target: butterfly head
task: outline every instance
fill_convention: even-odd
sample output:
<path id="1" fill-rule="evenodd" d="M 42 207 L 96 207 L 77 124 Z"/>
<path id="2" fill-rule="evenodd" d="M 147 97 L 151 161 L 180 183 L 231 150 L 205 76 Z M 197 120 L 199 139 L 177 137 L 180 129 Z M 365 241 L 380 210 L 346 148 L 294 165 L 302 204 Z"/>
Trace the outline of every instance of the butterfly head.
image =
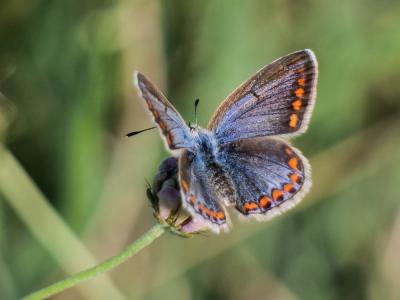
<path id="1" fill-rule="evenodd" d="M 189 121 L 188 124 L 187 124 L 189 128 L 192 133 L 196 131 L 199 127 L 197 123 L 193 123 Z"/>

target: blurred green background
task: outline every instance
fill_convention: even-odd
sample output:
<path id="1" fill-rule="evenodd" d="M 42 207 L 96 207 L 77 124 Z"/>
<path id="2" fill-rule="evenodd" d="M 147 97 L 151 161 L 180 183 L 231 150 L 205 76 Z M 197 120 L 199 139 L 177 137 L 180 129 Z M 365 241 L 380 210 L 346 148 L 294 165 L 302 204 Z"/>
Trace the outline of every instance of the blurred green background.
<path id="1" fill-rule="evenodd" d="M 155 223 L 145 195 L 145 179 L 152 179 L 161 160 L 168 155 L 157 132 L 148 132 L 131 139 L 124 138 L 125 133 L 151 126 L 151 120 L 144 110 L 131 83 L 133 70 L 140 70 L 157 83 L 187 120 L 193 120 L 193 101 L 200 97 L 199 122 L 205 126 L 214 109 L 236 86 L 261 67 L 279 57 L 299 49 L 312 48 L 319 60 L 320 72 L 317 101 L 308 132 L 294 142 L 312 162 L 314 187 L 297 209 L 269 223 L 235 223 L 230 234 L 201 236 L 187 241 L 167 234 L 144 251 L 111 273 L 52 298 L 55 299 L 400 299 L 400 2 L 395 0 L 281 1 L 126 1 L 43 1 L 1 0 L 0 5 L 0 92 L 0 138 L 5 147 L 11 151 L 44 195 L 36 194 L 27 187 L 14 165 L 6 163 L 8 151 L 2 148 L 0 158 L 0 299 L 16 299 L 92 264 L 113 255 Z M 53 214 L 52 207 L 59 213 L 62 219 Z"/>

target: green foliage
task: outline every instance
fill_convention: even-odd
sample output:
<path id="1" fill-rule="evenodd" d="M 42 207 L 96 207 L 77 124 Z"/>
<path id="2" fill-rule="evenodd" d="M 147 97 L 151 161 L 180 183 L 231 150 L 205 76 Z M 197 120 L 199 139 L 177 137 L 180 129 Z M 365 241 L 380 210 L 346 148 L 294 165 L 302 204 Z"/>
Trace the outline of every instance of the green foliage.
<path id="1" fill-rule="evenodd" d="M 43 197 L 12 197 L 26 192 L 14 176 L 1 165 L 3 177 L 12 176 L 0 184 L 0 299 L 15 299 L 63 277 L 74 270 L 66 268 L 85 245 L 96 258 L 103 259 L 116 253 L 154 222 L 145 197 L 145 178 L 152 178 L 161 159 L 167 155 L 156 132 L 148 132 L 129 140 L 123 137 L 126 132 L 142 129 L 151 124 L 131 85 L 132 71 L 138 68 L 155 81 L 165 92 L 187 121 L 192 120 L 194 99 L 200 98 L 199 121 L 204 126 L 219 103 L 240 83 L 262 66 L 283 55 L 299 49 L 312 48 L 319 59 L 320 73 L 317 102 L 308 132 L 295 142 L 311 160 L 314 177 L 313 190 L 298 209 L 269 224 L 241 224 L 235 221 L 233 231 L 226 235 L 181 240 L 168 237 L 113 272 L 107 282 L 121 294 L 134 299 L 342 299 L 395 299 L 400 297 L 398 247 L 400 216 L 399 196 L 400 162 L 399 151 L 400 79 L 400 2 L 387 0 L 291 1 L 138 1 L 6 1 L 0 2 L 0 139 L 15 156 L 65 222 L 46 223 L 48 233 L 59 234 L 58 238 L 46 239 L 47 234 L 31 225 L 47 219 L 44 208 L 36 203 L 48 201 Z M 59 298 L 85 299 L 91 294 L 72 289 Z M 67 225 L 82 239 L 66 243 L 63 232 Z M 16 198 L 21 200 L 22 209 L 31 213 L 23 213 L 15 208 Z M 15 188 L 8 193 L 1 189 L 7 182 Z M 67 251 L 57 258 L 57 253 L 62 247 Z M 60 247 L 49 247 L 51 241 Z"/>

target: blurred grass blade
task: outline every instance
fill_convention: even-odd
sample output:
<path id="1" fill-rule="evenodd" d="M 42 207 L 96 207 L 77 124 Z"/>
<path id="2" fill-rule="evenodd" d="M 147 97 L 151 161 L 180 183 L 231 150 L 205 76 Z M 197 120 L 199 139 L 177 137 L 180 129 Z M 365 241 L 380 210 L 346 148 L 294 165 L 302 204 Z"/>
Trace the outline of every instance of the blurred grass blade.
<path id="1" fill-rule="evenodd" d="M 14 118 L 16 113 L 16 108 L 0 91 L 0 141 L 3 141 L 8 127 Z"/>
<path id="2" fill-rule="evenodd" d="M 74 234 L 50 205 L 12 154 L 6 149 L 0 146 L 0 190 L 10 205 L 32 233 L 58 263 L 67 274 L 72 274 L 96 264 L 95 260 L 85 247 Z M 95 280 L 91 281 L 84 285 L 79 286 L 81 294 L 85 296 L 85 299 L 125 299 L 121 293 L 114 285 L 110 278 L 105 276 L 101 276 Z"/>
<path id="3" fill-rule="evenodd" d="M 15 74 L 16 70 L 16 66 L 11 64 L 4 66 L 0 67 L 0 84 L 7 81 L 8 80 Z"/>

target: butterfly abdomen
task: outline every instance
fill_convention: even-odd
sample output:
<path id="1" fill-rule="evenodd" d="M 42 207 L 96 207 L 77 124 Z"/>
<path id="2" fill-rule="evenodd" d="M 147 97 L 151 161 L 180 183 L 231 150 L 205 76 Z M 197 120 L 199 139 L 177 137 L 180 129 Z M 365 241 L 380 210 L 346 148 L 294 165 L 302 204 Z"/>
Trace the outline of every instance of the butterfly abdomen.
<path id="1" fill-rule="evenodd" d="M 226 205 L 234 203 L 235 197 L 235 191 L 234 186 L 232 181 L 223 168 L 223 167 L 215 162 L 209 163 L 209 173 L 210 175 L 209 179 L 214 186 L 217 194 L 218 199 L 220 199 L 224 201 Z"/>

